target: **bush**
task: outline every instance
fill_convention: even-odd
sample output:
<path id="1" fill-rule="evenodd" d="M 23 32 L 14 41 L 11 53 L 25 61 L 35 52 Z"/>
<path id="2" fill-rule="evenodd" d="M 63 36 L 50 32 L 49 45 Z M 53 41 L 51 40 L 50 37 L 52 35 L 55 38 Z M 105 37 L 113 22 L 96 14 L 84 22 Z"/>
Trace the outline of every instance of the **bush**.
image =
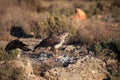
<path id="1" fill-rule="evenodd" d="M 116 53 L 116 57 L 118 60 L 119 62 L 120 60 L 120 40 L 118 39 L 110 39 L 101 43 L 104 48 L 107 48 L 115 52 Z"/>
<path id="2" fill-rule="evenodd" d="M 114 15 L 115 20 L 120 20 L 120 14 L 119 16 L 120 12 L 120 9 L 119 11 L 120 8 L 119 9 L 120 6 L 119 0 L 103 0 L 99 1 L 101 0 L 99 0 L 93 1 L 93 4 L 91 4 L 89 10 L 88 9 L 88 14 L 86 14 L 90 17 L 97 14 L 110 14 Z"/>
<path id="3" fill-rule="evenodd" d="M 66 16 L 62 15 L 60 16 L 54 17 L 50 16 L 50 17 L 43 21 L 41 21 L 37 23 L 35 23 L 31 29 L 31 31 L 32 31 L 37 35 L 39 35 L 43 37 L 47 36 L 52 33 L 60 33 L 66 31 L 71 33 L 75 33 L 75 29 L 70 25 L 69 20 Z"/>
<path id="4" fill-rule="evenodd" d="M 109 35 L 105 25 L 103 22 L 96 20 L 87 20 L 83 22 L 82 21 L 77 31 L 76 38 L 78 41 L 76 41 L 82 44 L 92 44 L 96 42 L 101 42 L 109 38 Z"/>
<path id="5" fill-rule="evenodd" d="M 104 59 L 118 59 L 116 60 L 120 61 L 120 53 L 119 55 L 120 51 L 120 45 L 119 47 L 120 43 L 120 40 L 111 39 L 107 39 L 109 40 L 106 40 L 102 42 L 98 42 L 93 45 L 92 46 L 93 50 L 95 51 L 95 55 L 99 57 L 99 56 Z"/>

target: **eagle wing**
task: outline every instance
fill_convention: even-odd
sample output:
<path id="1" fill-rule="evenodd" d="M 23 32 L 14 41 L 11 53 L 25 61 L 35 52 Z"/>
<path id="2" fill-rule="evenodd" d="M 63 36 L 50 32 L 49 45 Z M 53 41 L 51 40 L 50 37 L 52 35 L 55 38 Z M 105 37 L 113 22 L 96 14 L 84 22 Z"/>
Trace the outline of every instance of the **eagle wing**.
<path id="1" fill-rule="evenodd" d="M 16 39 L 10 42 L 6 45 L 5 50 L 8 52 L 11 50 L 18 48 L 22 49 L 23 50 L 25 49 L 22 48 L 29 45 L 24 44 L 23 42 L 18 40 L 19 39 Z M 28 50 L 29 49 L 30 51 L 30 49 L 26 47 L 25 50 Z"/>
<path id="2" fill-rule="evenodd" d="M 39 45 L 35 46 L 35 48 L 40 47 L 46 47 L 53 46 L 59 43 L 61 42 L 59 41 L 61 41 L 59 37 L 55 35 L 51 35 L 53 36 L 49 36 L 48 38 L 42 40 Z"/>
<path id="3" fill-rule="evenodd" d="M 53 47 L 57 44 L 61 42 L 61 40 L 59 36 L 53 35 L 51 35 L 47 38 L 42 40 L 39 44 L 40 45 L 38 45 L 34 47 L 34 52 L 35 50 L 36 49 L 39 47 Z"/>
<path id="4" fill-rule="evenodd" d="M 58 36 L 54 36 L 47 38 L 45 41 L 47 46 L 55 46 L 57 44 L 61 42 L 60 37 Z"/>
<path id="5" fill-rule="evenodd" d="M 19 48 L 22 50 L 25 51 L 31 51 L 31 49 L 25 46 Z"/>
<path id="6" fill-rule="evenodd" d="M 18 39 L 14 40 L 8 43 L 5 48 L 6 51 L 11 51 L 9 50 L 16 49 L 18 46 L 18 44 L 16 44 L 17 40 Z"/>

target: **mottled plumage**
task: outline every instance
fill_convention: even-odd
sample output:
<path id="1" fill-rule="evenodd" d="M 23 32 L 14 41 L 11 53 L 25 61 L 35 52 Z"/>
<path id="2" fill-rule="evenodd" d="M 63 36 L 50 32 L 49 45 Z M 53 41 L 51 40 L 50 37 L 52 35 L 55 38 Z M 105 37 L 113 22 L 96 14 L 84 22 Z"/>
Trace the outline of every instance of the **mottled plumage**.
<path id="1" fill-rule="evenodd" d="M 37 48 L 46 47 L 51 47 L 51 49 L 57 49 L 63 45 L 61 44 L 63 44 L 65 39 L 68 35 L 68 33 L 61 33 L 63 34 L 55 35 L 56 34 L 51 35 L 45 39 L 40 42 L 39 45 L 38 45 L 34 47 L 34 52 Z"/>

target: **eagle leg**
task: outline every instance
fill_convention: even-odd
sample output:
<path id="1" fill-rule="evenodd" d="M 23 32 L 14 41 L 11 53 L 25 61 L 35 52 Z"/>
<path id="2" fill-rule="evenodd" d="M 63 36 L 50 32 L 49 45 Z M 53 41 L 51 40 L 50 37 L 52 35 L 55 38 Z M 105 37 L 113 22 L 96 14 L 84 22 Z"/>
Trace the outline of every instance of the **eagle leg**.
<path id="1" fill-rule="evenodd" d="M 40 48 L 38 44 L 37 46 L 35 46 L 33 51 L 31 52 L 35 52 L 37 48 L 41 49 Z"/>
<path id="2" fill-rule="evenodd" d="M 57 54 L 59 52 L 56 48 L 55 50 L 55 47 L 51 47 L 50 51 L 51 50 L 54 54 Z"/>

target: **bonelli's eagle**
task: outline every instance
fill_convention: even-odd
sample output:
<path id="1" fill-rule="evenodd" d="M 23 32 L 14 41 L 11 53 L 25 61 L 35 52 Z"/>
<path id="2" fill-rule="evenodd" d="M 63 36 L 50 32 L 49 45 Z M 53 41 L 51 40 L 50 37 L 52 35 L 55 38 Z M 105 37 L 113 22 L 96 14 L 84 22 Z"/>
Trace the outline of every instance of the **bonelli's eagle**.
<path id="1" fill-rule="evenodd" d="M 62 45 L 65 41 L 66 36 L 67 37 L 69 33 L 67 32 L 63 32 L 63 33 L 56 35 L 54 34 L 49 36 L 45 39 L 44 39 L 36 46 L 35 46 L 33 51 L 35 51 L 37 48 L 46 47 L 44 48 L 51 47 L 51 50 L 53 50 L 57 49 L 62 46 Z"/>

